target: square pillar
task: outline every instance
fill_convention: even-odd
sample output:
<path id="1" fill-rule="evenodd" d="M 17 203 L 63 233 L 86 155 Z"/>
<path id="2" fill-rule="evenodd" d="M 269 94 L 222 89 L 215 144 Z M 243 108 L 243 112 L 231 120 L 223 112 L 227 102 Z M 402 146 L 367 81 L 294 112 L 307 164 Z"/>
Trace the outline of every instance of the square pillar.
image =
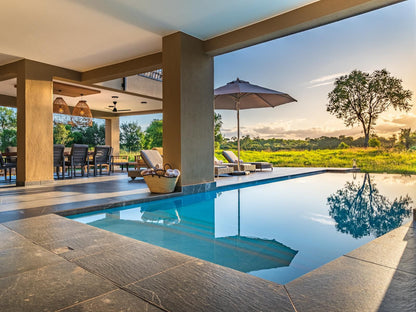
<path id="1" fill-rule="evenodd" d="M 110 145 L 113 149 L 113 155 L 117 155 L 118 156 L 120 152 L 120 126 L 119 117 L 115 117 L 111 118 L 105 119 L 105 143 L 106 145 Z"/>
<path id="2" fill-rule="evenodd" d="M 38 63 L 26 60 L 22 60 L 18 65 L 17 82 L 17 150 L 18 154 L 17 161 L 17 177 L 16 182 L 17 186 L 42 184 L 53 180 L 53 86 L 52 75 Z"/>
<path id="3" fill-rule="evenodd" d="M 213 75 L 213 58 L 204 53 L 202 41 L 186 34 L 179 32 L 164 37 L 162 45 L 163 57 L 163 134 L 164 162 L 170 164 L 181 171 L 181 175 L 178 186 L 186 193 L 207 191 L 215 187 L 214 176 L 214 120 Z"/>

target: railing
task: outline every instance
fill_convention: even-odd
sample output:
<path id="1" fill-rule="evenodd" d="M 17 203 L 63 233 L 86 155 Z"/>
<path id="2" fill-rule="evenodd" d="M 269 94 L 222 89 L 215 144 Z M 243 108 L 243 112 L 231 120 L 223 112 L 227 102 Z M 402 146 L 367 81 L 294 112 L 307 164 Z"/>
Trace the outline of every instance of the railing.
<path id="1" fill-rule="evenodd" d="M 141 76 L 158 81 L 162 81 L 163 75 L 162 69 L 158 69 L 151 72 L 150 72 L 139 74 L 139 76 Z"/>

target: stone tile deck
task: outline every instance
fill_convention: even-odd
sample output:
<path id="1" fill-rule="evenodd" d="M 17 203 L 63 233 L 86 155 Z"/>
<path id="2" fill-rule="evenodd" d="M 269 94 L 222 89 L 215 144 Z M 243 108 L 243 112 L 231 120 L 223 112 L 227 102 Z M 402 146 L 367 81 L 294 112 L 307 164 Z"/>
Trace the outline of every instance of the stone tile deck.
<path id="1" fill-rule="evenodd" d="M 20 188 L 0 188 L 0 304 L 0 311 L 227 311 L 416 311 L 416 235 L 414 223 L 407 224 L 285 285 L 280 285 L 240 272 L 99 229 L 64 218 L 50 212 L 69 213 L 75 209 L 86 210 L 98 209 L 97 205 L 110 207 L 118 202 L 136 202 L 152 200 L 158 197 L 149 194 L 144 182 L 129 182 L 125 174 L 112 176 L 62 181 L 47 186 Z M 319 173 L 325 169 L 276 168 L 273 172 L 260 172 L 247 176 L 218 178 L 217 183 L 218 188 L 225 188 L 233 184 L 254 183 L 258 180 L 287 179 L 299 175 Z"/>

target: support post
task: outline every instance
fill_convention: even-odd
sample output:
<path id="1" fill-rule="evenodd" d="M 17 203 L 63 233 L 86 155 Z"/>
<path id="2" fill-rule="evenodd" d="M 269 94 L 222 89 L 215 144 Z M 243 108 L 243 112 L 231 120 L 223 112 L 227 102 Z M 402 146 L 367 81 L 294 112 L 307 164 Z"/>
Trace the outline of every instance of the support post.
<path id="1" fill-rule="evenodd" d="M 113 149 L 113 155 L 114 155 L 118 156 L 120 152 L 120 126 L 119 117 L 112 117 L 114 118 L 109 118 L 105 119 L 105 143 L 106 145 L 110 145 Z"/>
<path id="2" fill-rule="evenodd" d="M 17 175 L 16 182 L 17 186 L 42 184 L 53 180 L 53 89 L 52 75 L 48 68 L 43 68 L 42 64 L 37 63 L 27 60 L 23 60 L 18 63 L 17 86 Z"/>
<path id="3" fill-rule="evenodd" d="M 214 114 L 213 91 L 213 58 L 204 53 L 202 41 L 186 34 L 179 32 L 163 37 L 162 47 L 163 51 L 163 136 L 164 162 L 170 164 L 182 172 L 178 185 L 184 193 L 190 193 L 210 190 L 215 186 L 214 177 Z"/>

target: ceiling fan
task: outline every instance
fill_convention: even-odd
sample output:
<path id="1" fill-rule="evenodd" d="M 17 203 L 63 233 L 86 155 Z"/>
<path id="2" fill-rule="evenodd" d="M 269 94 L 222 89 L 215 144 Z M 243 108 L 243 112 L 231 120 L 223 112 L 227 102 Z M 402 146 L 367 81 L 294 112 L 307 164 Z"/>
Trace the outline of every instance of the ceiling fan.
<path id="1" fill-rule="evenodd" d="M 107 109 L 108 109 L 115 113 L 119 112 L 130 111 L 132 110 L 130 109 L 121 109 L 123 110 L 117 109 L 117 102 L 118 96 L 112 96 L 113 100 L 113 105 L 109 105 Z"/>

